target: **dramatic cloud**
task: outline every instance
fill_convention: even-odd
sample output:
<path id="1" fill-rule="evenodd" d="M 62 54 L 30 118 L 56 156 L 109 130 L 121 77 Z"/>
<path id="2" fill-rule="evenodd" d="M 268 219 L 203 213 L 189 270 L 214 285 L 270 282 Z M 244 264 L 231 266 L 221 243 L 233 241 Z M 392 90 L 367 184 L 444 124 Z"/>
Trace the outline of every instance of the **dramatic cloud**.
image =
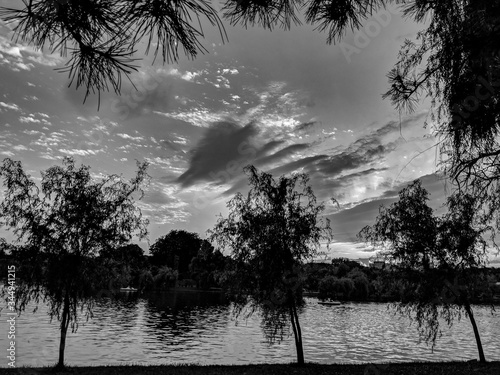
<path id="1" fill-rule="evenodd" d="M 209 127 L 204 136 L 192 152 L 189 169 L 178 178 L 178 182 L 184 187 L 188 187 L 200 181 L 212 181 L 216 183 L 227 183 L 240 173 L 242 167 L 252 161 L 256 152 L 251 142 L 251 138 L 258 133 L 257 127 L 252 123 L 242 127 L 232 122 L 218 122 Z"/>

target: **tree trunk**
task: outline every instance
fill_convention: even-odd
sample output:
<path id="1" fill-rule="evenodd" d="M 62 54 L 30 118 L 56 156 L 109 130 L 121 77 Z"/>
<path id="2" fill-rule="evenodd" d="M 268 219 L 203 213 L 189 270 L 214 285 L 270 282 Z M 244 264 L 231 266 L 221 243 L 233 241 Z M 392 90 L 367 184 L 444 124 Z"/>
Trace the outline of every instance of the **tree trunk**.
<path id="1" fill-rule="evenodd" d="M 290 308 L 290 312 L 292 327 L 294 334 L 296 348 L 297 356 L 297 361 L 298 365 L 304 365 L 304 358 L 303 347 L 302 342 L 301 329 L 296 308 L 295 304 L 294 302 Z"/>
<path id="2" fill-rule="evenodd" d="M 473 329 L 478 349 L 479 355 L 479 360 L 481 363 L 485 363 L 486 361 L 478 329 L 470 304 L 468 302 L 465 304 L 465 308 L 471 322 Z"/>
<path id="3" fill-rule="evenodd" d="M 67 332 L 69 325 L 70 319 L 69 314 L 70 316 L 69 296 L 66 294 L 64 301 L 63 311 L 61 325 L 61 331 L 59 351 L 59 358 L 58 363 L 56 367 L 61 369 L 65 367 L 64 362 L 64 358 L 65 344 Z"/>

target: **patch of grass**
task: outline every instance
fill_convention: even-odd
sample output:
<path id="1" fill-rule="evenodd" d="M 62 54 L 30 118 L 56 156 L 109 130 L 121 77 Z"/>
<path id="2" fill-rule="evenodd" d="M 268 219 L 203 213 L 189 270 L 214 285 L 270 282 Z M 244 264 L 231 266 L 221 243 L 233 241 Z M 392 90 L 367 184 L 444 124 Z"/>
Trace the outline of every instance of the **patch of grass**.
<path id="1" fill-rule="evenodd" d="M 184 365 L 140 366 L 136 365 L 122 366 L 69 367 L 62 371 L 56 371 L 52 368 L 30 368 L 0 369 L 0 373 L 31 375 L 43 374 L 100 375 L 225 375 L 500 375 L 500 361 L 483 364 L 476 362 L 443 362 L 364 364 L 337 364 L 327 365 L 310 363 L 300 367 L 295 364 L 271 364 L 220 366 L 216 365 L 205 366 L 193 365 Z"/>

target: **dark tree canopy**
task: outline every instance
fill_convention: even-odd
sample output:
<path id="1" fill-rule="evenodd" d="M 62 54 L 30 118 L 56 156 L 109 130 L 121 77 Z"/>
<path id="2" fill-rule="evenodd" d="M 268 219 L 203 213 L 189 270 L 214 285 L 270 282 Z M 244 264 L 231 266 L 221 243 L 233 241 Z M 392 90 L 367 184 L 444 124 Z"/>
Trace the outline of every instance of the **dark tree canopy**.
<path id="1" fill-rule="evenodd" d="M 135 207 L 136 193 L 141 193 L 146 174 L 147 163 L 139 164 L 137 175 L 128 183 L 115 174 L 93 182 L 88 166 L 76 167 L 73 158 L 65 158 L 62 166 L 53 166 L 42 173 L 41 190 L 25 171 L 20 163 L 7 158 L 0 167 L 0 175 L 6 188 L 4 198 L 0 204 L 0 225 L 12 229 L 17 242 L 23 243 L 13 251 L 13 258 L 18 262 L 20 276 L 15 292 L 15 309 L 21 314 L 31 301 L 37 304 L 41 301 L 48 303 L 50 317 L 61 321 L 61 336 L 58 367 L 64 366 L 64 350 L 67 330 L 70 325 L 76 330 L 81 312 L 91 317 L 94 298 L 97 291 L 107 286 L 107 271 L 97 259 L 98 253 L 126 244 L 135 233 L 142 239 L 147 235 L 147 220 L 142 217 L 140 209 Z"/>
<path id="2" fill-rule="evenodd" d="M 228 271 L 229 291 L 235 302 L 238 313 L 248 306 L 251 313 L 257 309 L 262 312 L 265 331 L 267 337 L 271 342 L 285 330 L 290 322 L 293 330 L 297 352 L 297 360 L 300 365 L 304 363 L 302 344 L 302 337 L 297 310 L 303 303 L 302 292 L 302 269 L 305 261 L 310 260 L 317 254 L 317 250 L 323 243 L 329 245 L 332 238 L 332 233 L 328 219 L 325 221 L 320 217 L 325 205 L 316 203 L 316 198 L 308 182 L 308 176 L 304 174 L 295 174 L 290 177 L 282 176 L 276 180 L 269 173 L 259 172 L 254 166 L 249 166 L 244 169 L 249 177 L 250 190 L 246 198 L 239 192 L 228 202 L 229 214 L 227 218 L 220 217 L 214 229 L 210 231 L 211 239 L 222 248 L 231 249 L 234 267 Z"/>
<path id="3" fill-rule="evenodd" d="M 220 251 L 215 249 L 209 241 L 203 240 L 197 255 L 193 257 L 189 266 L 189 269 L 191 276 L 197 283 L 198 288 L 207 289 L 211 287 L 218 287 L 223 276 L 226 264 L 226 257 Z"/>
<path id="4" fill-rule="evenodd" d="M 196 233 L 190 232 L 183 230 L 171 230 L 168 234 L 160 237 L 149 249 L 152 256 L 152 263 L 159 267 L 165 265 L 178 272 L 181 277 L 185 276 L 188 272 L 191 261 L 197 254 L 202 244 L 202 241 Z"/>
<path id="5" fill-rule="evenodd" d="M 108 271 L 109 283 L 108 289 L 110 293 L 122 287 L 126 287 L 131 286 L 135 287 L 140 286 L 140 276 L 144 269 L 146 268 L 147 262 L 143 249 L 137 244 L 128 244 L 114 248 L 103 249 L 99 255 L 99 260 Z"/>
<path id="6" fill-rule="evenodd" d="M 484 216 L 486 220 L 497 219 L 496 226 L 500 227 L 498 212 L 500 207 L 500 164 L 499 123 L 500 109 L 500 2 L 488 0 L 460 1 L 455 0 L 439 1 L 424 0 L 420 1 L 402 1 L 405 14 L 417 21 L 429 20 L 429 26 L 412 41 L 405 41 L 394 69 L 388 75 L 391 87 L 386 94 L 398 109 L 412 112 L 421 97 L 429 97 L 432 104 L 432 120 L 440 137 L 441 156 L 446 174 L 454 180 L 459 191 L 477 197 L 480 204 L 485 208 Z"/>
<path id="7" fill-rule="evenodd" d="M 139 245 L 135 244 L 127 244 L 114 249 L 113 248 L 103 249 L 100 253 L 101 258 L 109 258 L 117 261 L 129 263 L 140 264 L 144 263 L 144 251 Z"/>

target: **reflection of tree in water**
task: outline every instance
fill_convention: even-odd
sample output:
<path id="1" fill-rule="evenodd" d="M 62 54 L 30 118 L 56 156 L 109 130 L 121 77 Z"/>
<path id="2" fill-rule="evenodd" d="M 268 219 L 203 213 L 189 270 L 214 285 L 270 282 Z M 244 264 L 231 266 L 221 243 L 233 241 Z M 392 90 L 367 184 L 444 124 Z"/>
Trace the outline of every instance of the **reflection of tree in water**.
<path id="1" fill-rule="evenodd" d="M 141 327 L 141 316 L 146 302 L 135 294 L 118 294 L 108 298 L 108 296 L 97 299 L 94 306 L 94 319 L 92 319 L 92 324 L 88 325 L 87 329 L 90 334 L 90 340 L 96 342 L 100 342 L 100 340 L 109 340 L 110 331 L 112 332 L 114 342 L 127 342 L 133 340 L 136 335 L 136 331 Z"/>
<path id="2" fill-rule="evenodd" d="M 208 337 L 213 337 L 226 328 L 229 322 L 230 310 L 230 305 L 221 293 L 199 292 L 168 292 L 166 293 L 153 293 L 148 295 L 144 317 L 144 330 L 148 337 L 152 337 L 151 341 L 162 342 L 166 346 L 196 345 L 196 343 Z M 161 350 L 166 348 L 157 348 Z"/>

